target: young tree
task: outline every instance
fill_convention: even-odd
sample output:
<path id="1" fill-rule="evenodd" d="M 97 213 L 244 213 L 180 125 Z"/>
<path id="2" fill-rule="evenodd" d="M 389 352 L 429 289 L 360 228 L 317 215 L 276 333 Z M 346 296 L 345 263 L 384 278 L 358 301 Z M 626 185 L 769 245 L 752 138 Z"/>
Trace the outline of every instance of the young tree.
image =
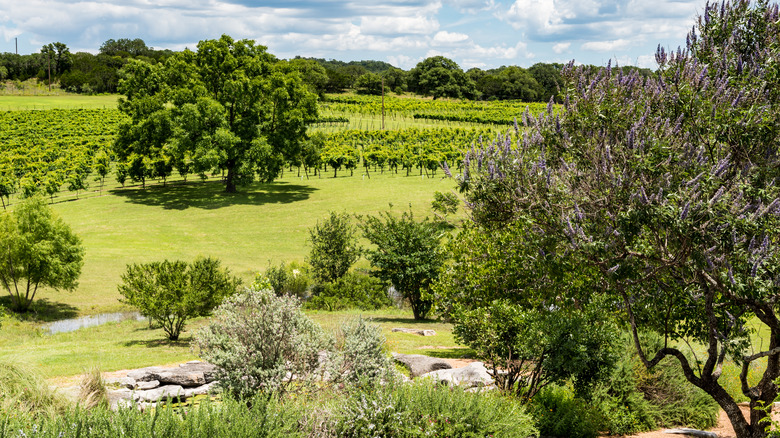
<path id="1" fill-rule="evenodd" d="M 160 157 L 169 156 L 175 162 L 185 157 L 192 161 L 192 170 L 203 176 L 212 171 L 226 170 L 225 186 L 227 192 L 235 192 L 238 186 L 256 179 L 268 183 L 277 177 L 285 161 L 299 155 L 307 124 L 316 120 L 316 95 L 308 90 L 297 72 L 288 72 L 264 46 L 257 46 L 250 40 L 234 40 L 224 34 L 219 40 L 200 41 L 196 52 L 186 50 L 167 59 L 165 64 L 151 64 L 134 60 L 123 67 L 120 91 L 127 97 L 120 100 L 119 108 L 132 119 L 120 127 L 115 146 L 120 162 L 136 155 L 158 161 Z"/>
<path id="2" fill-rule="evenodd" d="M 339 214 L 332 211 L 328 218 L 312 227 L 309 231 L 309 240 L 311 244 L 311 249 L 307 261 L 312 268 L 312 272 L 316 279 L 322 282 L 332 283 L 345 275 L 360 256 L 361 249 L 357 241 L 356 230 L 350 220 L 350 216 L 345 213 Z"/>
<path id="3" fill-rule="evenodd" d="M 376 216 L 367 216 L 360 225 L 365 237 L 377 248 L 367 250 L 367 257 L 375 269 L 374 275 L 383 280 L 392 283 L 396 290 L 409 300 L 415 319 L 425 319 L 432 306 L 432 302 L 425 296 L 444 262 L 444 252 L 441 247 L 440 240 L 441 236 L 436 225 L 426 220 L 421 222 L 415 221 L 412 212 L 404 212 L 400 218 L 393 216 L 388 211 Z"/>
<path id="4" fill-rule="evenodd" d="M 167 261 L 128 265 L 126 273 L 122 277 L 123 283 L 117 287 L 124 298 L 123 302 L 138 308 L 143 314 L 159 324 L 163 328 L 169 340 L 177 340 L 187 320 L 195 317 L 206 316 L 226 298 L 236 292 L 240 280 L 232 276 L 227 269 L 223 269 L 217 259 L 207 258 L 200 258 L 191 263 L 179 261 L 171 262 Z"/>
<path id="5" fill-rule="evenodd" d="M 657 55 L 659 77 L 642 78 L 636 71 L 629 74 L 608 67 L 597 71 L 569 66 L 562 72 L 566 81 L 564 107 L 555 115 L 551 109 L 535 118 L 525 114 L 527 130 L 516 148 L 510 136 L 468 152 L 461 186 L 474 217 L 480 218 L 493 230 L 522 220 L 530 231 L 548 238 L 546 246 L 537 244 L 528 251 L 527 260 L 565 255 L 598 275 L 600 289 L 621 302 L 620 309 L 632 331 L 641 360 L 650 368 L 668 357 L 679 362 L 687 380 L 713 397 L 728 415 L 738 438 L 766 436 L 763 405 L 770 406 L 779 392 L 774 382 L 780 375 L 780 321 L 775 304 L 780 296 L 780 188 L 776 183 L 780 173 L 780 18 L 777 6 L 764 1 L 734 0 L 707 6 L 687 40 L 686 48 L 669 54 L 660 46 Z M 727 356 L 742 366 L 741 389 L 752 405 L 748 421 L 720 381 Z M 651 356 L 641 348 L 639 329 L 654 330 L 664 337 L 664 347 Z M 749 320 L 758 322 L 771 334 L 762 351 L 751 352 Z M 704 344 L 704 356 L 691 361 L 680 346 L 690 341 Z M 766 359 L 763 375 L 754 386 L 747 380 L 748 369 L 760 359 Z"/>
<path id="6" fill-rule="evenodd" d="M 0 216 L 0 283 L 11 296 L 12 311 L 24 312 L 29 309 L 39 288 L 48 287 L 57 290 L 72 290 L 76 287 L 83 263 L 84 249 L 80 240 L 62 220 L 54 215 L 41 197 L 34 197 L 18 203 L 13 211 L 4 211 Z"/>

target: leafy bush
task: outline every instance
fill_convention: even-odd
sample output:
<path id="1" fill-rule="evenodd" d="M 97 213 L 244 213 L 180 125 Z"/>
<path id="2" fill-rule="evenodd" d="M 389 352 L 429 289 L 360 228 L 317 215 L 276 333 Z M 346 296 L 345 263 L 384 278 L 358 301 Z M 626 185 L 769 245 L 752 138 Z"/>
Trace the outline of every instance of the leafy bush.
<path id="1" fill-rule="evenodd" d="M 629 434 L 663 427 L 684 426 L 702 429 L 712 427 L 716 424 L 719 407 L 715 401 L 701 390 L 692 386 L 685 378 L 677 361 L 665 360 L 649 370 L 643 365 L 638 357 L 632 340 L 626 335 L 623 344 L 622 358 L 614 368 L 609 378 L 597 385 L 591 395 L 592 401 L 604 418 L 601 429 L 614 434 Z M 643 348 L 650 353 L 663 348 L 663 340 L 660 336 L 649 333 L 643 336 Z"/>
<path id="2" fill-rule="evenodd" d="M 196 333 L 194 342 L 203 358 L 218 367 L 217 377 L 225 390 L 237 397 L 250 397 L 259 392 L 284 392 L 294 390 L 303 391 L 324 373 L 325 369 L 319 366 L 319 351 L 332 349 L 332 343 L 319 326 L 302 313 L 298 299 L 288 295 L 278 296 L 269 290 L 256 291 L 248 289 L 229 298 L 215 310 L 212 321 Z M 287 376 L 297 376 L 294 381 Z"/>
<path id="3" fill-rule="evenodd" d="M 616 326 L 607 319 L 596 305 L 581 312 L 558 309 L 528 310 L 504 300 L 495 300 L 489 306 L 466 310 L 459 306 L 455 308 L 453 333 L 457 341 L 471 347 L 492 371 L 497 384 L 504 391 L 513 392 L 527 400 L 534 397 L 540 389 L 549 384 L 574 379 L 578 392 L 585 393 L 588 387 L 610 372 L 616 359 L 615 346 L 618 334 Z"/>
<path id="4" fill-rule="evenodd" d="M 579 438 L 592 438 L 598 435 L 599 416 L 585 402 L 574 397 L 574 392 L 564 387 L 556 385 L 550 385 L 539 392 L 529 405 L 530 412 L 535 420 L 539 433 L 543 436 Z"/>
<path id="5" fill-rule="evenodd" d="M 307 265 L 294 262 L 287 264 L 283 262 L 277 267 L 269 266 L 264 273 L 258 275 L 255 281 L 257 285 L 263 285 L 265 280 L 278 296 L 286 294 L 295 296 L 301 299 L 305 299 L 312 282 L 309 273 L 309 268 Z M 255 289 L 263 289 L 261 287 Z"/>
<path id="6" fill-rule="evenodd" d="M 442 387 L 426 382 L 414 382 L 409 384 L 399 385 L 390 384 L 371 387 L 366 391 L 354 392 L 336 415 L 334 428 L 337 436 L 346 438 L 391 437 L 424 437 L 428 436 L 447 437 L 528 437 L 537 435 L 531 418 L 517 401 L 492 393 L 470 393 L 458 387 Z"/>
<path id="7" fill-rule="evenodd" d="M 339 354 L 341 368 L 340 377 L 345 381 L 352 384 L 361 383 L 376 383 L 379 379 L 389 377 L 393 366 L 392 362 L 385 348 L 386 339 L 379 326 L 371 324 L 360 316 L 340 326 L 341 338 L 342 343 Z"/>
<path id="8" fill-rule="evenodd" d="M 329 217 L 322 222 L 318 222 L 309 232 L 310 236 L 311 250 L 307 261 L 311 267 L 314 277 L 321 282 L 334 282 L 345 275 L 360 256 L 361 249 L 357 242 L 356 229 L 351 223 L 349 215 L 345 213 L 339 214 L 331 212 Z"/>
<path id="9" fill-rule="evenodd" d="M 190 264 L 180 261 L 167 261 L 127 265 L 127 271 L 122 277 L 123 283 L 118 286 L 119 291 L 124 297 L 124 302 L 136 307 L 146 316 L 161 326 L 170 340 L 177 340 L 187 319 L 207 315 L 228 296 L 235 292 L 241 281 L 230 275 L 228 269 L 222 269 L 218 260 L 210 258 L 199 258 Z"/>
<path id="10" fill-rule="evenodd" d="M 373 310 L 387 307 L 393 304 L 387 293 L 387 285 L 381 280 L 361 272 L 350 272 L 332 283 L 321 283 L 314 286 L 312 290 L 312 295 L 305 305 L 307 308 L 332 311 L 356 308 L 364 310 Z"/>

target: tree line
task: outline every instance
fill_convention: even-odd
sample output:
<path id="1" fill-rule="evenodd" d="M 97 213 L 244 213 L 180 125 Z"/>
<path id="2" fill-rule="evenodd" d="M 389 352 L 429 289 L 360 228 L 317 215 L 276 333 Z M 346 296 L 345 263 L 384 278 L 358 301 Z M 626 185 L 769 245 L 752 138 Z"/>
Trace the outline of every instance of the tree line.
<path id="1" fill-rule="evenodd" d="M 370 95 L 412 93 L 435 98 L 461 98 L 479 100 L 520 100 L 528 102 L 547 102 L 552 98 L 559 102 L 562 63 L 538 63 L 526 69 L 518 66 L 503 66 L 492 69 L 471 68 L 465 71 L 454 61 L 443 56 L 434 56 L 426 59 L 407 71 L 382 61 L 368 60 L 346 62 L 342 61 L 299 57 L 283 61 L 288 71 L 297 71 L 310 89 L 321 97 L 326 93 L 338 93 L 349 91 Z M 177 52 L 151 48 L 141 39 L 121 38 L 104 41 L 97 54 L 82 52 L 72 53 L 65 43 L 55 42 L 43 46 L 38 53 L 22 55 L 7 52 L 0 54 L 0 80 L 24 81 L 29 79 L 48 80 L 49 76 L 65 90 L 85 94 L 118 92 L 119 72 L 130 60 L 134 59 L 153 64 L 162 63 Z M 625 66 L 624 70 L 637 70 L 643 78 L 653 75 L 653 70 Z"/>

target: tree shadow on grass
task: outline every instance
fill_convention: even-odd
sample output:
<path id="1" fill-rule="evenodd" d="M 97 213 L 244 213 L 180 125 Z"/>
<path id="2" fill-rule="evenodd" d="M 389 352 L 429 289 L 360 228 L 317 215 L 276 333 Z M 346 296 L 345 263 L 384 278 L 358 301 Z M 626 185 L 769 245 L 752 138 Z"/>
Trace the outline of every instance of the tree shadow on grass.
<path id="1" fill-rule="evenodd" d="M 417 326 L 424 325 L 439 325 L 443 323 L 442 321 L 438 320 L 431 319 L 417 320 L 411 317 L 410 318 L 376 317 L 372 317 L 371 320 L 375 323 L 383 323 L 403 325 L 413 325 Z"/>
<path id="2" fill-rule="evenodd" d="M 12 302 L 10 295 L 0 297 L 0 305 L 23 321 L 42 322 L 51 322 L 74 318 L 78 315 L 78 309 L 68 304 L 57 302 L 53 302 L 46 299 L 38 299 L 34 300 L 29 310 L 22 313 L 10 311 Z"/>
<path id="3" fill-rule="evenodd" d="M 186 337 L 182 337 L 175 341 L 169 340 L 165 337 L 161 337 L 156 339 L 142 340 L 135 340 L 127 341 L 120 343 L 125 347 L 141 346 L 147 348 L 170 347 L 184 347 L 189 348 L 192 339 L 191 335 Z"/>
<path id="4" fill-rule="evenodd" d="M 112 195 L 126 198 L 131 203 L 153 206 L 159 206 L 165 209 L 176 210 L 185 210 L 189 208 L 209 209 L 217 209 L 233 205 L 248 205 L 283 204 L 304 201 L 317 189 L 306 185 L 277 182 L 264 184 L 256 183 L 240 188 L 238 193 L 225 193 L 224 184 L 218 181 L 181 183 L 164 187 L 155 186 L 144 189 L 136 188 L 119 189 L 109 190 Z"/>
<path id="5" fill-rule="evenodd" d="M 474 358 L 474 352 L 472 349 L 463 347 L 439 348 L 428 349 L 421 347 L 414 353 L 434 357 L 452 359 Z"/>

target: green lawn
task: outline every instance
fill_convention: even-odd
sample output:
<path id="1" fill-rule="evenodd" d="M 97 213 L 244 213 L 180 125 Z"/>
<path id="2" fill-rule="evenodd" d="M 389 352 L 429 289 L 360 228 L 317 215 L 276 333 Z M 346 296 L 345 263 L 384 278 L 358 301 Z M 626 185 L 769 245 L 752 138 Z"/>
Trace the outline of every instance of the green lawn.
<path id="1" fill-rule="evenodd" d="M 116 108 L 117 102 L 119 95 L 83 95 L 63 93 L 59 95 L 0 95 L 0 111 L 19 110 L 69 109 L 83 108 L 87 109 Z"/>
<path id="2" fill-rule="evenodd" d="M 78 288 L 72 292 L 40 291 L 39 296 L 69 314 L 90 314 L 117 310 L 120 306 L 116 287 L 127 264 L 168 259 L 191 260 L 198 256 L 212 256 L 218 258 L 235 274 L 248 281 L 271 263 L 276 265 L 283 261 L 304 261 L 307 254 L 308 229 L 332 210 L 360 214 L 374 214 L 390 208 L 399 213 L 411 205 L 415 215 L 421 218 L 431 214 L 430 205 L 435 191 L 451 191 L 454 181 L 399 174 L 372 174 L 370 179 L 361 175 L 302 179 L 294 172 L 286 172 L 285 177 L 271 184 L 255 184 L 241 189 L 239 194 L 225 194 L 220 182 L 212 181 L 129 189 L 106 189 L 103 195 L 54 203 L 53 207 L 82 239 L 87 252 Z"/>

